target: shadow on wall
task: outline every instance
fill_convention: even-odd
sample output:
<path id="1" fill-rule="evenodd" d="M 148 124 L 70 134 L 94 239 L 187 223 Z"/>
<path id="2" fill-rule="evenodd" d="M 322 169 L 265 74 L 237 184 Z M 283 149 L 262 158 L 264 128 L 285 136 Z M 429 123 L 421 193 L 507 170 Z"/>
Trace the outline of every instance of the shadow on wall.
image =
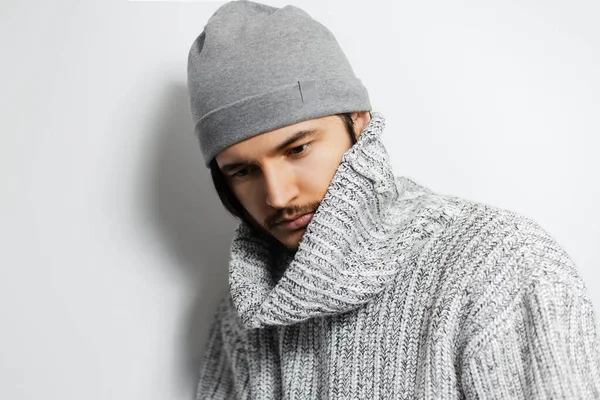
<path id="1" fill-rule="evenodd" d="M 181 347 L 175 351 L 183 352 L 177 359 L 184 360 L 186 377 L 178 376 L 174 379 L 184 385 L 191 382 L 195 387 L 199 363 L 218 300 L 228 289 L 227 281 L 229 249 L 236 222 L 225 210 L 214 190 L 209 171 L 205 166 L 197 138 L 192 133 L 192 125 L 186 85 L 174 84 L 167 88 L 165 95 L 161 100 L 162 107 L 157 113 L 154 160 L 150 164 L 156 169 L 148 173 L 149 202 L 151 206 L 148 214 L 164 239 L 165 245 L 171 249 L 177 260 L 171 267 L 181 269 L 195 296 L 185 319 L 177 330 L 182 334 Z"/>

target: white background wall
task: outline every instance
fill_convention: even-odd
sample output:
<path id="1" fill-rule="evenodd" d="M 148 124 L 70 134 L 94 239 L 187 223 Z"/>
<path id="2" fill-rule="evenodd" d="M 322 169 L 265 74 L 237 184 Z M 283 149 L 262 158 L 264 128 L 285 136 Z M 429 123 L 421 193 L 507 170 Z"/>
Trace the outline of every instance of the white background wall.
<path id="1" fill-rule="evenodd" d="M 187 50 L 221 2 L 10 1 L 0 3 L 1 92 L 0 171 L 0 399 L 192 399 L 197 366 L 218 294 L 227 289 L 227 252 L 234 225 L 217 200 L 192 131 L 186 88 Z M 375 109 L 385 114 L 388 128 L 384 137 L 398 175 L 405 175 L 432 189 L 518 211 L 535 219 L 569 251 L 587 284 L 596 309 L 600 311 L 600 171 L 598 136 L 600 132 L 600 3 L 594 0 L 548 1 L 294 1 L 333 31 L 369 91 Z M 281 8 L 286 1 L 264 1 Z"/>

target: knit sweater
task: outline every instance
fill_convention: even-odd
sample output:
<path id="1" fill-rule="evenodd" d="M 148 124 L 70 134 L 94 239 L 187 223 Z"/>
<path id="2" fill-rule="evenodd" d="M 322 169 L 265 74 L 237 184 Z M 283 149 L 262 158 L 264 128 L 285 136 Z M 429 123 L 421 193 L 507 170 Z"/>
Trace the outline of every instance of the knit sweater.
<path id="1" fill-rule="evenodd" d="M 548 233 L 531 219 L 511 211 L 449 195 L 438 194 L 406 177 L 395 177 L 381 137 L 386 121 L 381 113 L 375 112 L 356 144 L 345 153 L 325 195 L 296 251 L 282 251 L 243 223 L 238 226 L 231 245 L 228 292 L 219 305 L 202 358 L 197 399 L 600 399 L 600 362 L 598 334 L 593 308 L 584 285 L 571 259 Z"/>

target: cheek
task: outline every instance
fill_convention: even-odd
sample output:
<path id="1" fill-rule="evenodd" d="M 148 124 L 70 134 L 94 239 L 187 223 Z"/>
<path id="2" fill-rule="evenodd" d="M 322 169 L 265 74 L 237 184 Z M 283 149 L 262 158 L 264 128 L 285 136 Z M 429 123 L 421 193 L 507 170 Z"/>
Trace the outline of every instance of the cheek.
<path id="1" fill-rule="evenodd" d="M 265 203 L 264 194 L 259 193 L 258 185 L 248 184 L 234 185 L 231 190 L 240 203 L 252 217 L 258 221 L 262 220 L 262 211 L 265 207 Z"/>
<path id="2" fill-rule="evenodd" d="M 316 196 L 320 201 L 327 190 L 332 179 L 339 165 L 343 152 L 324 149 L 323 151 L 314 154 L 302 162 L 297 164 L 296 175 L 301 192 L 312 201 L 316 200 Z"/>

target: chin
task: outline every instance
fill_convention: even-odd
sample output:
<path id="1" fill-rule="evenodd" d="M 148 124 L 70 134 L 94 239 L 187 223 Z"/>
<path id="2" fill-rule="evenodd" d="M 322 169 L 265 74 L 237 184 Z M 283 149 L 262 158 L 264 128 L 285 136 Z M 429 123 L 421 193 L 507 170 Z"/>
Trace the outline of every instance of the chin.
<path id="1" fill-rule="evenodd" d="M 301 240 L 305 232 L 305 227 L 304 227 L 296 231 L 291 232 L 283 237 L 280 235 L 276 236 L 276 239 L 284 246 L 290 250 L 297 250 L 299 246 Z"/>

